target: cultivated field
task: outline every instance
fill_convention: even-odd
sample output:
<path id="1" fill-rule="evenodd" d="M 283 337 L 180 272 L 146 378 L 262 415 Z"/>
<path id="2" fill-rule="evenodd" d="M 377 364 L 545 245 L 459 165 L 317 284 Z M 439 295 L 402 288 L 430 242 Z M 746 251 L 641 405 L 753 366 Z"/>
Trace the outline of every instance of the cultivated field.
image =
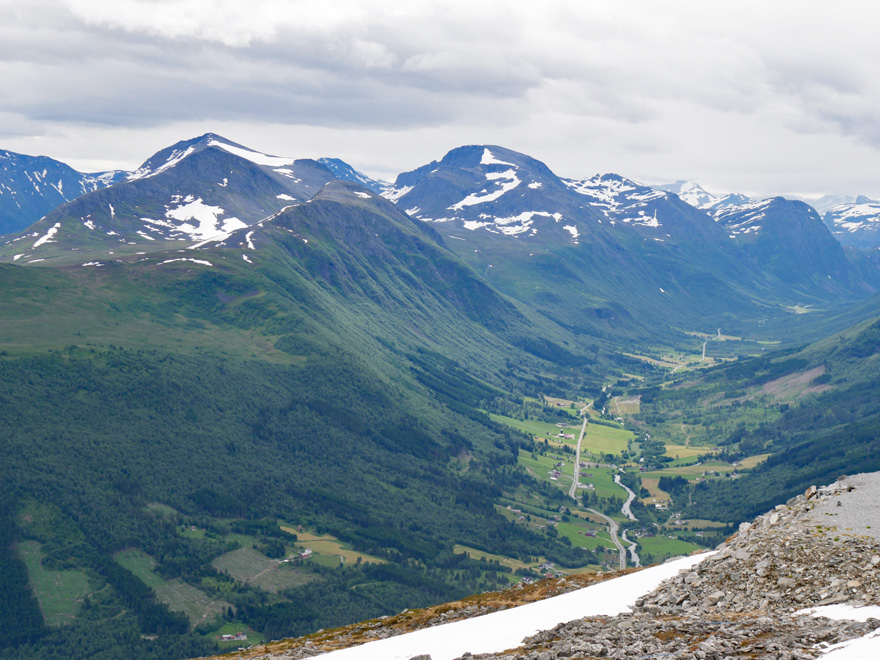
<path id="1" fill-rule="evenodd" d="M 79 612 L 83 598 L 87 595 L 89 586 L 87 576 L 82 571 L 51 571 L 42 566 L 42 553 L 41 544 L 35 541 L 26 541 L 19 544 L 18 550 L 27 567 L 30 583 L 46 622 L 50 626 L 56 626 L 71 622 Z"/>
<path id="2" fill-rule="evenodd" d="M 213 600 L 204 592 L 178 579 L 168 581 L 154 571 L 155 561 L 139 549 L 128 549 L 118 553 L 113 557 L 119 564 L 134 574 L 155 592 L 158 599 L 172 610 L 184 613 L 189 620 L 192 627 L 219 617 L 230 607 L 230 603 L 222 600 Z"/>
<path id="3" fill-rule="evenodd" d="M 314 577 L 305 574 L 291 565 L 282 566 L 281 562 L 267 557 L 250 547 L 243 547 L 220 556 L 211 563 L 218 570 L 226 573 L 237 581 L 255 586 L 266 591 L 274 593 L 313 581 Z"/>
<path id="4" fill-rule="evenodd" d="M 372 563 L 376 564 L 387 563 L 384 559 L 378 558 L 355 550 L 332 535 L 317 535 L 307 532 L 297 532 L 294 527 L 287 525 L 281 525 L 281 529 L 297 536 L 297 544 L 312 550 L 315 554 L 343 559 L 345 563 L 356 563 L 359 558 L 362 563 Z"/>

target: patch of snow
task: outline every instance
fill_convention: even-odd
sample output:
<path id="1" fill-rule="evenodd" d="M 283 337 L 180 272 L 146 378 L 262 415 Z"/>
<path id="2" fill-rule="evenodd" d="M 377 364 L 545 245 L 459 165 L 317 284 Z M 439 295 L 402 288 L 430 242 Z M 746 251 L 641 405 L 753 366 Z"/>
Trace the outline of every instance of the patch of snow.
<path id="1" fill-rule="evenodd" d="M 421 209 L 417 206 L 407 209 L 404 211 L 409 215 L 414 215 L 418 213 Z"/>
<path id="2" fill-rule="evenodd" d="M 44 261 L 46 259 L 40 258 L 38 259 L 36 259 L 28 261 L 27 263 L 35 263 Z"/>
<path id="3" fill-rule="evenodd" d="M 155 238 L 148 235 L 139 229 L 136 233 L 144 238 L 148 240 L 153 241 L 155 240 Z"/>
<path id="4" fill-rule="evenodd" d="M 373 196 L 369 194 L 364 192 L 356 191 L 353 194 L 361 198 L 365 199 L 369 199 Z"/>
<path id="5" fill-rule="evenodd" d="M 174 150 L 165 163 L 154 171 L 147 168 L 140 168 L 127 176 L 127 180 L 131 181 L 143 178 L 149 178 L 155 176 L 177 164 L 193 152 L 194 148 L 191 146 L 184 151 Z"/>
<path id="6" fill-rule="evenodd" d="M 83 223 L 85 227 L 86 227 L 91 230 L 95 230 L 95 226 L 92 220 L 85 220 Z"/>
<path id="7" fill-rule="evenodd" d="M 427 654 L 434 660 L 451 660 L 466 653 L 496 653 L 520 646 L 526 637 L 578 618 L 603 615 L 612 616 L 630 611 L 636 600 L 655 589 L 663 580 L 675 576 L 681 569 L 688 569 L 716 553 L 704 553 L 700 555 L 684 557 L 565 594 L 502 611 L 420 630 L 316 656 L 326 660 L 408 660 L 416 655 Z"/>
<path id="8" fill-rule="evenodd" d="M 265 154 L 241 147 L 236 147 L 212 138 L 207 142 L 207 146 L 216 146 L 230 153 L 250 161 L 258 165 L 273 167 L 281 167 L 293 164 L 295 159 L 278 157 Z"/>
<path id="9" fill-rule="evenodd" d="M 457 203 L 449 207 L 450 210 L 460 210 L 465 207 L 495 201 L 505 194 L 518 186 L 521 182 L 513 168 L 502 172 L 489 172 L 485 175 L 487 180 L 496 182 L 496 189 L 489 193 L 485 189 L 477 193 L 473 193 Z"/>
<path id="10" fill-rule="evenodd" d="M 543 186 L 541 182 L 533 182 L 528 184 L 528 188 L 533 189 L 538 189 Z"/>
<path id="11" fill-rule="evenodd" d="M 175 227 L 176 230 L 187 234 L 197 240 L 208 240 L 225 238 L 233 231 L 247 227 L 247 224 L 235 217 L 226 218 L 221 220 L 219 216 L 226 212 L 221 207 L 206 205 L 201 198 L 191 201 L 188 196 L 186 203 L 176 208 L 166 210 L 166 218 L 182 221 L 189 221 Z"/>
<path id="12" fill-rule="evenodd" d="M 875 630 L 867 635 L 831 646 L 819 657 L 825 660 L 876 660 L 880 655 L 880 630 Z M 811 614 L 816 617 L 825 617 L 835 620 L 851 620 L 864 622 L 869 618 L 880 618 L 880 606 L 874 605 L 862 607 L 856 607 L 845 603 L 805 609 L 798 611 L 795 615 Z"/>
<path id="13" fill-rule="evenodd" d="M 84 267 L 91 266 L 100 267 L 104 266 L 104 264 L 100 262 L 88 262 L 81 265 Z"/>
<path id="14" fill-rule="evenodd" d="M 821 606 L 799 610 L 794 615 L 802 615 L 809 614 L 815 617 L 825 617 L 834 620 L 850 620 L 864 622 L 869 618 L 880 619 L 880 606 L 876 605 L 857 607 L 847 603 Z"/>
<path id="15" fill-rule="evenodd" d="M 448 235 L 448 238 L 459 240 L 466 240 L 465 238 L 451 235 Z"/>
<path id="16" fill-rule="evenodd" d="M 285 177 L 292 179 L 296 183 L 301 183 L 301 179 L 297 177 L 294 171 L 288 168 L 277 168 L 273 170 Z"/>
<path id="17" fill-rule="evenodd" d="M 57 232 L 61 225 L 59 221 L 49 229 L 45 235 L 40 238 L 34 243 L 32 247 L 35 248 L 49 242 L 56 242 L 51 239 Z"/>
<path id="18" fill-rule="evenodd" d="M 243 254 L 242 257 L 242 259 L 248 263 L 253 264 L 253 263 L 251 260 L 248 256 Z"/>
<path id="19" fill-rule="evenodd" d="M 818 657 L 824 660 L 876 660 L 880 655 L 880 630 L 876 630 L 871 633 L 862 637 L 843 642 L 832 646 Z"/>
<path id="20" fill-rule="evenodd" d="M 14 262 L 25 256 L 23 253 L 22 254 L 18 254 L 13 256 L 13 262 Z"/>
<path id="21" fill-rule="evenodd" d="M 566 225 L 562 228 L 567 231 L 571 234 L 574 239 L 576 239 L 579 237 L 579 233 L 577 227 L 573 225 Z"/>
<path id="22" fill-rule="evenodd" d="M 577 180 L 564 180 L 565 184 L 575 192 L 591 198 L 590 205 L 599 209 L 614 224 L 618 221 L 634 225 L 655 228 L 661 226 L 654 210 L 653 216 L 647 216 L 644 209 L 650 201 L 665 198 L 667 193 L 652 189 L 616 175 L 597 175 L 589 179 Z"/>
<path id="23" fill-rule="evenodd" d="M 401 188 L 395 188 L 392 186 L 383 191 L 382 196 L 395 204 L 399 199 L 413 190 L 413 186 L 404 186 Z"/>
<path id="24" fill-rule="evenodd" d="M 106 231 L 106 235 L 111 236 L 118 235 L 117 232 L 111 230 L 107 232 Z"/>
<path id="25" fill-rule="evenodd" d="M 248 248 L 255 251 L 255 247 L 253 243 L 251 238 L 254 232 L 253 230 L 246 234 L 245 238 Z"/>
<path id="26" fill-rule="evenodd" d="M 296 201 L 295 198 L 287 194 L 281 193 L 283 194 L 276 195 L 276 198 L 285 201 Z"/>
<path id="27" fill-rule="evenodd" d="M 222 182 L 217 184 L 221 187 L 227 187 L 228 183 L 228 178 L 224 178 Z"/>
<path id="28" fill-rule="evenodd" d="M 490 225 L 491 223 L 487 222 L 473 221 L 465 221 L 463 224 L 463 228 L 473 231 L 477 229 L 485 227 Z"/>
<path id="29" fill-rule="evenodd" d="M 112 204 L 108 204 L 110 210 L 111 216 L 111 218 L 115 218 L 115 210 Z"/>
<path id="30" fill-rule="evenodd" d="M 514 164 L 496 159 L 488 148 L 484 148 L 484 151 L 482 155 L 480 164 L 483 165 L 492 165 L 490 164 L 504 165 L 512 167 L 516 167 Z"/>
<path id="31" fill-rule="evenodd" d="M 160 265 L 176 262 L 190 262 L 195 263 L 200 265 L 213 266 L 213 264 L 207 261 L 189 258 L 176 258 L 160 262 L 159 266 Z"/>

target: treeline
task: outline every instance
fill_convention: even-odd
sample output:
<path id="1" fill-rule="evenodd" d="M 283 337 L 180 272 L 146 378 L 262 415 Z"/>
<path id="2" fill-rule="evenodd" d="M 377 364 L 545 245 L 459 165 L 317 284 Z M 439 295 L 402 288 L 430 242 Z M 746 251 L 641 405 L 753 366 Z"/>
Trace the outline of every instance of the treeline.
<path id="1" fill-rule="evenodd" d="M 171 611 L 164 603 L 158 602 L 153 591 L 137 577 L 107 556 L 96 556 L 93 561 L 96 569 L 116 591 L 135 614 L 142 631 L 147 634 L 178 635 L 186 633 L 189 628 L 189 621 L 183 613 Z"/>

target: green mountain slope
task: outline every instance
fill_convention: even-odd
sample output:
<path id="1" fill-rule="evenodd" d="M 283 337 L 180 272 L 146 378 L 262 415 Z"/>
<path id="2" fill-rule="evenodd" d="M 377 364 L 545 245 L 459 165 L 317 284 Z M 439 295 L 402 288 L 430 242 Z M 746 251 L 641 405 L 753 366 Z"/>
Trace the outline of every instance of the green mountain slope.
<path id="1" fill-rule="evenodd" d="M 810 485 L 832 482 L 838 475 L 877 470 L 880 453 L 880 381 L 877 377 L 880 354 L 880 318 L 876 317 L 811 345 L 717 367 L 666 389 L 653 388 L 642 392 L 642 419 L 649 424 L 689 425 L 719 443 L 727 460 L 736 461 L 752 455 L 770 454 L 768 459 L 736 480 L 705 481 L 694 486 L 684 510 L 691 517 L 739 522 L 804 490 Z"/>

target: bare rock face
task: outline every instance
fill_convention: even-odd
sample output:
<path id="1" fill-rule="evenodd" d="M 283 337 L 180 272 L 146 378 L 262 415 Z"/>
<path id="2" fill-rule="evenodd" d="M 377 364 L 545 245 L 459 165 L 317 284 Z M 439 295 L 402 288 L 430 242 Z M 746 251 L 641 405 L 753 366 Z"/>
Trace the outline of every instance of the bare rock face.
<path id="1" fill-rule="evenodd" d="M 875 618 L 866 622 L 836 621 L 797 612 L 816 606 L 845 603 L 856 607 L 880 602 L 880 474 L 847 477 L 826 488 L 813 488 L 751 522 L 742 524 L 738 532 L 706 560 L 668 580 L 650 594 L 637 601 L 632 613 L 614 617 L 594 617 L 571 622 L 534 636 L 516 653 L 474 656 L 481 659 L 553 660 L 557 658 L 647 658 L 717 660 L 736 658 L 808 659 L 817 657 L 825 646 L 866 634 L 880 626 Z"/>

